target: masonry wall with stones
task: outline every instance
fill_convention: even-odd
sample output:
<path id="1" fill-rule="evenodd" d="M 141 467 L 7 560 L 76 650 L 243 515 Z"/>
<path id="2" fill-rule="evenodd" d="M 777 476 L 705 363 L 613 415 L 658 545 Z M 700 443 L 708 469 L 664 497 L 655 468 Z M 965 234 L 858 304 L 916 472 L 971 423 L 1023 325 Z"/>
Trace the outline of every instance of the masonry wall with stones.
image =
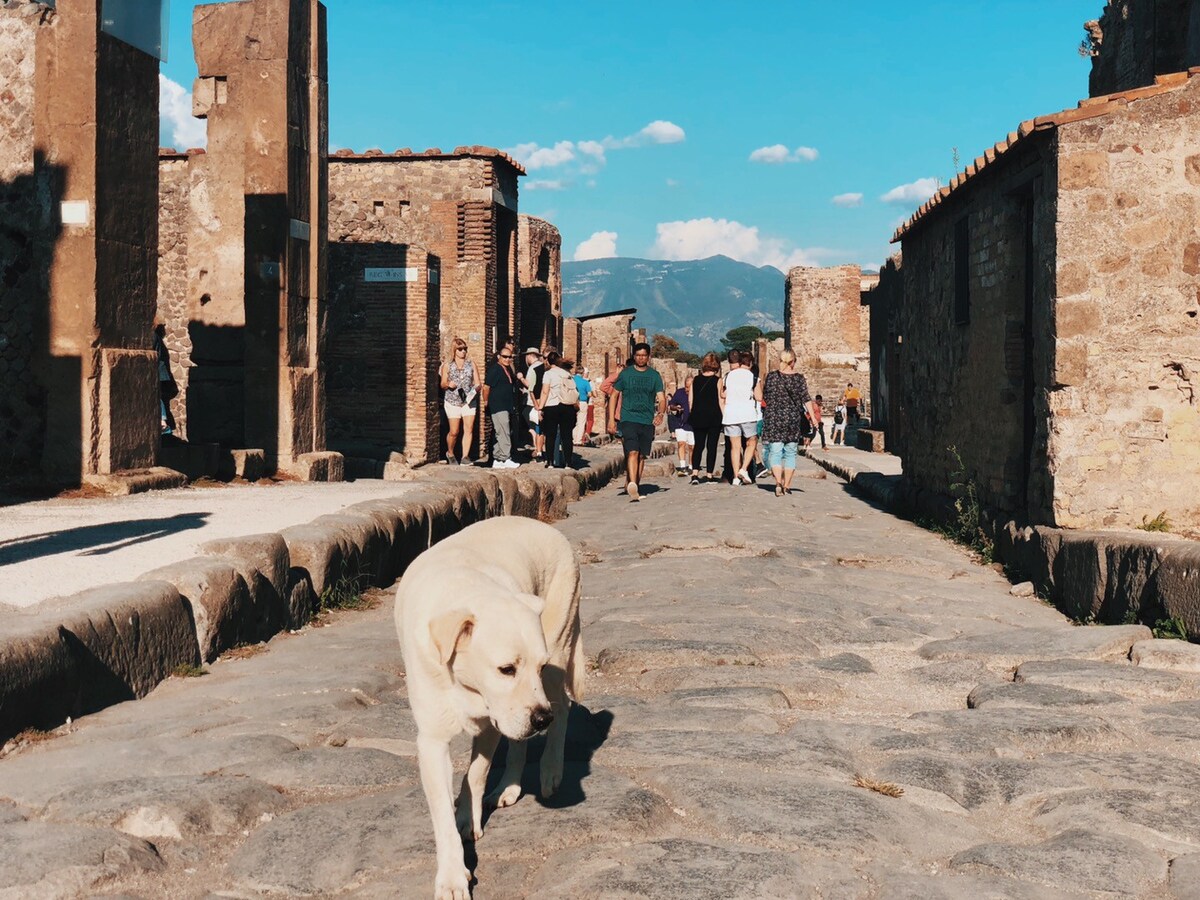
<path id="1" fill-rule="evenodd" d="M 984 172 L 973 185 L 969 201 L 955 194 L 903 236 L 904 303 L 896 317 L 899 384 L 896 391 L 907 427 L 887 439 L 889 451 L 902 456 L 905 474 L 919 487 L 947 495 L 964 478 L 975 484 L 982 503 L 1018 516 L 1027 514 L 1035 521 L 1051 521 L 1051 488 L 1045 453 L 1049 407 L 1046 387 L 1053 356 L 1052 298 L 1054 279 L 1054 176 L 1031 141 L 1020 150 L 1009 151 L 1004 165 Z M 1025 196 L 1011 196 L 999 170 L 1023 172 L 1027 182 Z M 966 288 L 966 313 L 956 313 L 956 291 Z M 956 284 L 956 260 L 964 267 L 965 284 Z M 1027 286 L 1033 315 L 1027 324 Z"/>
<path id="2" fill-rule="evenodd" d="M 582 355 L 582 323 L 576 318 L 564 318 L 562 324 L 561 354 L 567 358 L 575 360 L 578 367 L 576 372 L 581 372 L 585 364 Z M 593 374 L 589 372 L 589 377 Z"/>
<path id="3" fill-rule="evenodd" d="M 0 301 L 0 424 L 6 445 L 0 452 L 0 475 L 40 474 L 67 483 L 152 466 L 158 441 L 156 369 L 152 343 L 157 233 L 155 155 L 157 125 L 157 59 L 103 32 L 98 0 L 79 0 L 58 10 L 30 2 L 8 2 L 0 10 L 0 265 L 3 289 Z"/>
<path id="4" fill-rule="evenodd" d="M 46 393 L 36 370 L 40 353 L 45 354 L 45 317 L 48 292 L 48 248 L 55 238 L 47 201 L 49 171 L 35 162 L 35 69 L 37 33 L 46 10 L 37 3 L 29 2 L 0 6 L 0 449 L 0 479 L 39 468 L 46 421 Z"/>
<path id="5" fill-rule="evenodd" d="M 1054 522 L 1068 526 L 1135 525 L 1164 511 L 1177 526 L 1200 528 L 1200 76 L 1198 72 L 1175 89 L 1118 106 L 1103 118 L 1063 124 L 1057 129 L 1058 189 L 1055 391 L 1051 394 Z"/>
<path id="6" fill-rule="evenodd" d="M 859 265 L 846 265 L 834 267 L 792 267 L 785 280 L 785 300 L 784 304 L 785 342 L 796 353 L 798 370 L 804 374 L 813 395 L 821 394 L 829 414 L 848 383 L 853 382 L 863 396 L 863 407 L 869 414 L 870 398 L 869 308 L 863 304 L 863 276 Z"/>
<path id="7" fill-rule="evenodd" d="M 885 432 L 885 445 L 890 449 L 902 442 L 899 434 L 903 429 L 904 412 L 900 408 L 901 395 L 893 389 L 898 382 L 898 364 L 903 349 L 899 321 L 899 317 L 904 301 L 904 284 L 901 255 L 897 253 L 886 261 L 875 284 L 868 289 L 866 295 L 870 318 L 870 374 L 871 426 Z"/>
<path id="8" fill-rule="evenodd" d="M 627 314 L 581 319 L 582 349 L 579 354 L 592 377 L 603 378 L 624 365 L 630 354 L 632 346 L 632 322 L 636 316 Z"/>
<path id="9" fill-rule="evenodd" d="M 1200 64 L 1200 0 L 1109 0 L 1099 20 L 1086 25 L 1092 37 L 1093 52 L 1089 88 L 1092 97 L 1153 85 L 1155 76 L 1183 71 Z"/>
<path id="10" fill-rule="evenodd" d="M 172 281 L 160 298 L 170 332 L 178 332 L 178 310 L 185 309 L 190 354 L 182 337 L 174 338 L 186 377 L 186 434 L 191 441 L 264 449 L 269 466 L 302 469 L 301 456 L 324 449 L 325 431 L 321 353 L 324 340 L 326 243 L 328 103 L 324 6 L 315 0 L 246 0 L 234 3 L 200 5 L 193 12 L 193 40 L 199 76 L 193 90 L 193 114 L 207 120 L 207 153 L 186 155 L 187 179 L 173 160 L 161 163 L 171 173 L 163 190 L 177 192 L 163 203 L 180 204 L 186 180 L 186 224 L 168 236 L 177 244 L 186 231 L 186 296 L 179 300 L 180 267 L 166 246 L 159 249 Z"/>
<path id="11" fill-rule="evenodd" d="M 563 335 L 561 257 L 561 236 L 555 225 L 536 217 L 520 214 L 518 218 L 518 268 L 520 327 L 517 333 L 518 343 L 522 348 L 532 346 L 561 348 Z"/>
<path id="12" fill-rule="evenodd" d="M 411 464 L 430 461 L 438 458 L 440 391 L 438 387 L 439 322 L 441 317 L 439 260 L 420 248 L 377 242 L 334 242 L 330 251 L 329 335 L 326 364 L 328 446 L 348 456 L 387 460 L 396 452 Z"/>
<path id="13" fill-rule="evenodd" d="M 187 393 L 192 354 L 192 341 L 189 329 L 188 296 L 188 241 L 190 229 L 190 172 L 187 155 L 167 148 L 159 151 L 159 249 L 157 299 L 158 316 L 166 328 L 164 341 L 170 354 L 172 371 L 180 393 L 169 403 L 176 422 L 176 436 L 187 439 Z"/>

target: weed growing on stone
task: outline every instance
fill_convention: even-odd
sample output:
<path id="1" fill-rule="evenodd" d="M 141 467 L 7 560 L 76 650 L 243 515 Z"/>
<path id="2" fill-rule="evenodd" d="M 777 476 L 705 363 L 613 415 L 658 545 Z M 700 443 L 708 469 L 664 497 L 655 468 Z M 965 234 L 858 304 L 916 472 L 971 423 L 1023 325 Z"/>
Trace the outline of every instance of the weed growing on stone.
<path id="1" fill-rule="evenodd" d="M 978 498 L 978 491 L 974 482 L 966 477 L 965 465 L 955 444 L 946 448 L 954 457 L 957 468 L 951 475 L 954 480 L 950 485 L 950 489 L 955 498 L 956 521 L 951 535 L 952 539 L 971 548 L 979 554 L 984 564 L 990 565 L 995 561 L 994 544 L 982 529 L 982 508 Z"/>
<path id="2" fill-rule="evenodd" d="M 360 610 L 370 608 L 372 604 L 364 595 L 364 591 L 369 583 L 369 577 L 364 573 L 350 574 L 343 570 L 342 574 L 322 592 L 319 598 L 319 614 L 334 610 Z"/>
<path id="3" fill-rule="evenodd" d="M 1187 626 L 1180 616 L 1171 616 L 1173 617 L 1158 620 L 1152 630 L 1154 637 L 1161 639 L 1171 639 L 1188 640 Z"/>
<path id="4" fill-rule="evenodd" d="M 182 678 L 200 677 L 208 674 L 207 670 L 201 666 L 186 663 L 176 666 L 172 671 L 172 676 Z"/>
<path id="5" fill-rule="evenodd" d="M 885 782 L 864 776 L 860 774 L 856 774 L 853 783 L 854 786 L 870 790 L 887 796 L 896 798 L 901 797 L 904 793 L 904 789 L 893 783 Z"/>
<path id="6" fill-rule="evenodd" d="M 1151 520 L 1147 516 L 1143 516 L 1142 524 L 1137 527 L 1141 530 L 1149 532 L 1169 532 L 1172 530 L 1170 521 L 1167 517 L 1164 510 Z"/>
<path id="7" fill-rule="evenodd" d="M 54 732 L 33 728 L 29 728 L 18 733 L 0 747 L 0 759 L 28 746 L 49 740 L 55 736 Z"/>
<path id="8" fill-rule="evenodd" d="M 266 642 L 260 642 L 251 644 L 246 643 L 242 643 L 235 646 L 221 655 L 221 659 L 244 659 L 252 657 L 266 651 L 267 647 Z"/>

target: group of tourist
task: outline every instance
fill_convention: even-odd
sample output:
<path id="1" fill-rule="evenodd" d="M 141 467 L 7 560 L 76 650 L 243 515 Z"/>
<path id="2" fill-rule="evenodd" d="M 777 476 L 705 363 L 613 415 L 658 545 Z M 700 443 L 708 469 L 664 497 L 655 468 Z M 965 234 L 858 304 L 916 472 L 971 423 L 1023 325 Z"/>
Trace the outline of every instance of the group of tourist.
<path id="1" fill-rule="evenodd" d="M 515 366 L 516 344 L 510 339 L 504 342 L 482 376 L 469 356 L 467 343 L 458 337 L 452 344 L 453 357 L 442 364 L 439 375 L 448 427 L 446 439 L 446 461 L 451 464 L 470 465 L 475 422 L 480 409 L 485 410 L 492 426 L 491 468 L 516 468 L 521 464 L 515 457 L 520 450 L 527 450 L 530 462 L 544 460 L 547 467 L 566 468 L 573 466 L 575 445 L 586 440 L 591 428 L 593 416 L 590 399 L 594 389 L 584 369 L 577 373 L 575 363 L 552 348 L 544 353 L 536 347 L 526 348 L 522 370 Z"/>
<path id="2" fill-rule="evenodd" d="M 626 491 L 632 501 L 639 502 L 645 463 L 664 417 L 679 449 L 676 471 L 695 485 L 715 480 L 718 446 L 725 437 L 724 479 L 735 486 L 752 484 L 769 471 L 777 497 L 791 494 L 798 453 L 819 436 L 822 448 L 827 448 L 822 396 L 810 396 L 805 376 L 796 370 L 796 355 L 790 348 L 782 350 L 778 369 L 760 378 L 752 353 L 730 349 L 725 374 L 718 354 L 709 351 L 700 361 L 699 371 L 667 398 L 661 374 L 650 366 L 651 348 L 646 342 L 637 344 L 629 361 L 598 385 L 588 379 L 586 369 L 577 373 L 574 361 L 551 349 L 526 348 L 523 369 L 515 367 L 516 344 L 508 339 L 482 377 L 468 356 L 467 342 L 455 338 L 452 358 L 441 365 L 440 380 L 448 424 L 446 460 L 452 464 L 469 465 L 476 415 L 481 407 L 489 415 L 493 431 L 492 468 L 515 468 L 521 464 L 514 458 L 523 443 L 531 461 L 544 460 L 547 467 L 572 468 L 575 446 L 592 433 L 593 397 L 598 390 L 608 396 L 606 430 L 622 440 L 626 466 Z M 850 382 L 835 407 L 829 441 L 842 445 L 848 421 L 859 421 L 860 392 Z"/>

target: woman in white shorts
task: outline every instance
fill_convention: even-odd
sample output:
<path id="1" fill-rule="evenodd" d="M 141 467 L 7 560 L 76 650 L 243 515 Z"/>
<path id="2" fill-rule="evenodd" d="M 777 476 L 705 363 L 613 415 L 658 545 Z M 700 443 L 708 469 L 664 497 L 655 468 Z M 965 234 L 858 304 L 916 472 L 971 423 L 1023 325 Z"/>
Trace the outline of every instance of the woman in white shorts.
<path id="1" fill-rule="evenodd" d="M 444 408 L 448 421 L 447 448 L 446 460 L 451 464 L 469 465 L 474 433 L 474 425 L 477 412 L 480 378 L 478 370 L 467 356 L 468 346 L 460 337 L 453 340 L 453 358 L 443 364 L 440 371 L 440 385 L 444 392 Z M 456 461 L 456 450 L 461 435 L 462 448 L 461 459 Z"/>
<path id="2" fill-rule="evenodd" d="M 732 482 L 734 486 L 753 483 L 745 465 L 753 458 L 757 437 L 759 410 L 761 403 L 761 386 L 756 384 L 746 358 L 749 354 L 740 355 L 736 367 L 732 351 L 730 357 L 731 368 L 724 380 L 724 407 L 722 421 L 724 433 L 730 440 L 730 461 L 733 474 Z"/>

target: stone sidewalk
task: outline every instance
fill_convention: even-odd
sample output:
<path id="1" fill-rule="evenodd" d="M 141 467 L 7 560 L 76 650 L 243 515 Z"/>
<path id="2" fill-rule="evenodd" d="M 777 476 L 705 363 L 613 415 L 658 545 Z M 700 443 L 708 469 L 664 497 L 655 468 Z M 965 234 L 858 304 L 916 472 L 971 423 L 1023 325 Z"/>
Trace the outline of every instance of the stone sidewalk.
<path id="1" fill-rule="evenodd" d="M 562 525 L 584 563 L 583 637 L 591 672 L 584 703 L 573 715 L 563 795 L 546 805 L 531 797 L 492 816 L 476 848 L 476 898 L 1012 898 L 1200 896 L 1200 681 L 1193 646 L 1151 639 L 1143 626 L 1075 627 L 1036 598 L 1014 598 L 1005 579 L 928 532 L 872 508 L 809 462 L 802 462 L 794 496 L 782 499 L 759 487 L 693 486 L 664 477 L 634 506 L 613 486 L 575 505 Z M 373 610 L 337 613 L 322 624 L 217 661 L 202 678 L 170 679 L 142 701 L 118 705 L 9 752 L 0 769 L 0 897 L 252 898 L 266 896 L 429 897 L 434 873 L 431 829 L 416 773 L 415 746 L 387 591 Z"/>

